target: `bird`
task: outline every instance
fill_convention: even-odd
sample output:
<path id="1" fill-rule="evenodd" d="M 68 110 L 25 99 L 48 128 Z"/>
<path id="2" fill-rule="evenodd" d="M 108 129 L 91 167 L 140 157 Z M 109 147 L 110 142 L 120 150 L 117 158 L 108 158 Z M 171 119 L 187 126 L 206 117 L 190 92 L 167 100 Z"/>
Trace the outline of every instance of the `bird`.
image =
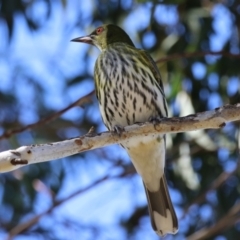
<path id="1" fill-rule="evenodd" d="M 121 27 L 113 24 L 104 24 L 98 27 L 88 35 L 72 39 L 71 41 L 85 43 L 95 46 L 101 51 L 95 63 L 94 72 L 95 91 L 99 104 L 99 108 L 105 126 L 111 131 L 119 132 L 124 131 L 124 127 L 135 123 L 151 121 L 156 122 L 167 116 L 168 113 L 166 100 L 161 76 L 156 64 L 148 52 L 142 49 L 137 49 L 129 36 Z M 178 221 L 170 196 L 164 170 L 165 166 L 166 140 L 165 135 L 159 134 L 142 137 L 138 137 L 125 141 L 121 144 L 128 154 L 137 172 L 142 178 L 143 183 L 147 199 L 150 218 L 153 230 L 160 236 L 164 236 L 167 234 L 176 234 L 178 230 Z"/>

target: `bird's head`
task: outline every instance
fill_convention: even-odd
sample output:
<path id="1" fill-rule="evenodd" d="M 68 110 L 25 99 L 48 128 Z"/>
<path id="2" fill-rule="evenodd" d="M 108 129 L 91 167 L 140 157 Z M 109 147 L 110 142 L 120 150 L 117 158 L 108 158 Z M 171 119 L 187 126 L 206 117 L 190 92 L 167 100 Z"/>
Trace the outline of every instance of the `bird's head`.
<path id="1" fill-rule="evenodd" d="M 86 36 L 73 39 L 71 41 L 77 42 L 81 42 L 90 44 L 94 45 L 100 49 L 101 51 L 104 50 L 111 44 L 119 42 L 134 46 L 134 45 L 130 38 L 126 33 L 126 32 L 116 25 L 110 24 L 106 24 L 97 28 L 90 34 Z"/>

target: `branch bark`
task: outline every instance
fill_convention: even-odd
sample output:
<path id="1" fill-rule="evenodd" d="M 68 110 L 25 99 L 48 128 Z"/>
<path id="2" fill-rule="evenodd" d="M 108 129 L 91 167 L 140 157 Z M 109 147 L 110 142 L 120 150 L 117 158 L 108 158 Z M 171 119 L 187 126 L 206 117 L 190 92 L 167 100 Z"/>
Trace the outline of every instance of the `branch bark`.
<path id="1" fill-rule="evenodd" d="M 17 149 L 5 151 L 0 153 L 0 172 L 5 172 L 14 170 L 25 165 L 30 164 L 58 159 L 86 151 L 110 145 L 111 144 L 118 144 L 136 137 L 143 137 L 147 135 L 155 135 L 169 133 L 176 133 L 206 129 L 215 129 L 224 127 L 226 123 L 240 120 L 240 103 L 235 105 L 226 105 L 220 108 L 213 110 L 182 117 L 174 118 L 163 118 L 158 124 L 148 123 L 141 123 L 125 127 L 125 131 L 120 136 L 114 132 L 105 132 L 98 134 L 89 133 L 89 134 L 79 137 L 59 142 L 35 145 L 27 146 L 23 146 Z"/>

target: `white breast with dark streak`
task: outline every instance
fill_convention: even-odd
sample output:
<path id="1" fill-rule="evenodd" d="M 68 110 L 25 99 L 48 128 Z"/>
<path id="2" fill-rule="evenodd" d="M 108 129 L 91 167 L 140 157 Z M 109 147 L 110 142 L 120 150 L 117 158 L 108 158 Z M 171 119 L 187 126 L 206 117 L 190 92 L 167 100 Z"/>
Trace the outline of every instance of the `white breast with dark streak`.
<path id="1" fill-rule="evenodd" d="M 154 78 L 153 73 L 146 66 L 136 63 L 138 59 L 133 55 L 124 56 L 120 53 L 107 51 L 103 53 L 102 64 L 102 70 L 100 76 L 101 85 L 104 86 L 104 95 L 101 96 L 100 105 L 100 111 L 101 111 L 104 123 L 111 129 L 116 125 L 125 126 L 138 122 L 144 122 L 148 121 L 150 117 L 155 117 L 159 115 L 155 105 L 161 105 L 162 98 L 158 88 L 147 79 L 147 76 Z M 106 115 L 110 118 L 108 120 Z M 136 72 L 136 68 L 139 70 Z"/>

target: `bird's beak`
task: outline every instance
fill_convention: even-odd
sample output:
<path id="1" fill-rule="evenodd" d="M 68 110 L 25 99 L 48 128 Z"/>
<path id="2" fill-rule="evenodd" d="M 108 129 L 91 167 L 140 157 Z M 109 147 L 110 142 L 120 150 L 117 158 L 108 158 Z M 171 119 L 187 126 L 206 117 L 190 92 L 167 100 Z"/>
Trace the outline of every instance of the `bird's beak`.
<path id="1" fill-rule="evenodd" d="M 93 44 L 93 40 L 91 36 L 92 35 L 87 35 L 89 36 L 80 37 L 72 39 L 71 41 L 76 42 L 81 42 L 91 44 Z"/>

